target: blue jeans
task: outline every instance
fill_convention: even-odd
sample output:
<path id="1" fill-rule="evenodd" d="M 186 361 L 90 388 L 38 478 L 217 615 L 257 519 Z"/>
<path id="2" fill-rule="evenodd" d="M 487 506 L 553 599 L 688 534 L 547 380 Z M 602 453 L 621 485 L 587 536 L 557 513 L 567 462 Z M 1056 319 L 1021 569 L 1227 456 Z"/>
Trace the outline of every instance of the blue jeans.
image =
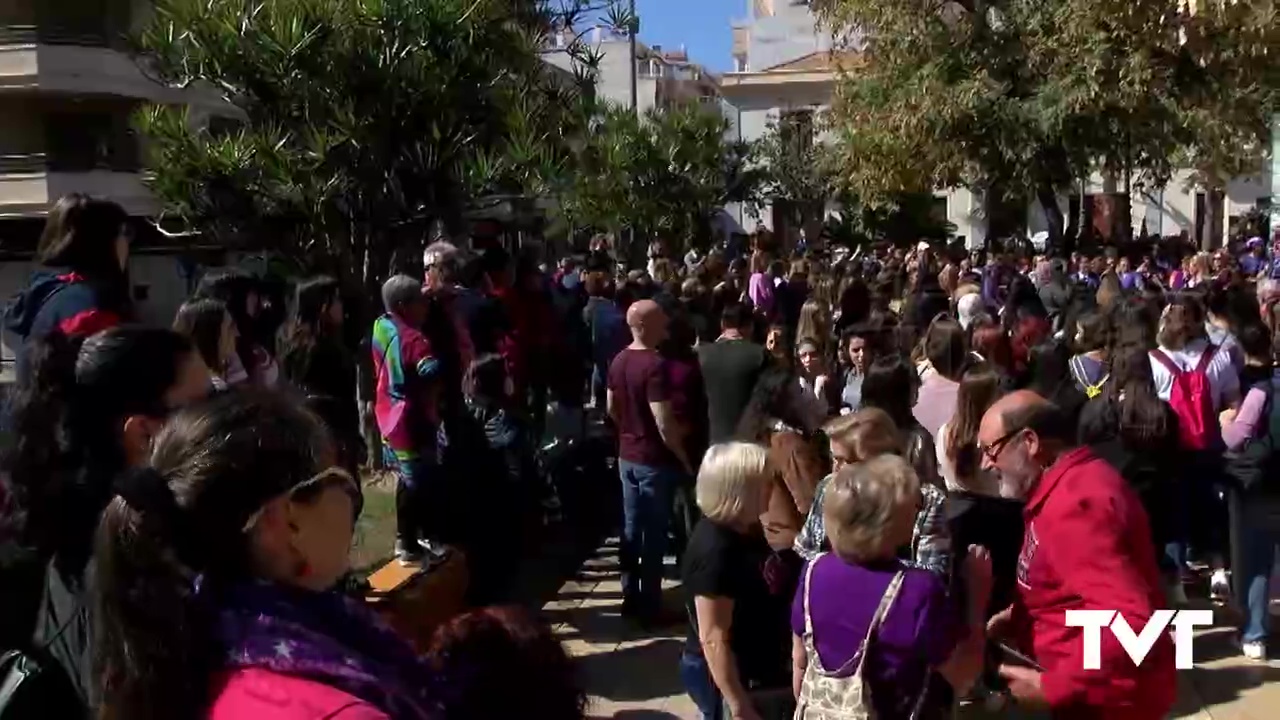
<path id="1" fill-rule="evenodd" d="M 411 545 L 421 539 L 440 540 L 445 533 L 444 518 L 448 516 L 447 500 L 443 495 L 445 478 L 442 467 L 423 458 L 399 461 L 387 453 L 397 473 L 397 482 L 395 495 L 397 539 Z"/>
<path id="2" fill-rule="evenodd" d="M 641 613 L 653 613 L 660 609 L 661 601 L 661 584 L 669 523 L 672 510 L 672 496 L 681 473 L 673 468 L 650 467 L 620 459 L 619 469 L 622 486 L 624 522 L 620 548 L 621 580 L 624 596 L 624 605 Z"/>
<path id="3" fill-rule="evenodd" d="M 692 655 L 686 652 L 681 655 L 679 672 L 683 684 L 688 694 L 701 713 L 703 720 L 722 720 L 723 699 L 711 676 L 705 657 Z"/>
<path id="4" fill-rule="evenodd" d="M 593 370 L 591 380 L 591 393 L 595 409 L 600 412 L 606 411 L 608 372 L 608 364 L 600 364 L 598 363 L 593 366 Z"/>
<path id="5" fill-rule="evenodd" d="M 1232 521 L 1236 524 L 1234 538 L 1240 545 L 1235 556 L 1239 560 L 1235 585 L 1246 610 L 1246 618 L 1241 638 L 1246 642 L 1267 641 L 1269 629 L 1269 595 L 1272 572 L 1280 539 L 1280 500 L 1269 498 L 1253 498 L 1234 504 L 1239 511 Z"/>

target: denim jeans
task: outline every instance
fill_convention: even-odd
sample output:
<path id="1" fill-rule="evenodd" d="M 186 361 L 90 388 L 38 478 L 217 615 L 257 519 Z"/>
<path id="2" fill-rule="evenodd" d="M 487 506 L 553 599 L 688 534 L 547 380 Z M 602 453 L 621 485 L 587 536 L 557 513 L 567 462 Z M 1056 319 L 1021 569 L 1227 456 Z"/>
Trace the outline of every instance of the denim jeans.
<path id="1" fill-rule="evenodd" d="M 1280 498 L 1243 498 L 1232 504 L 1233 541 L 1240 544 L 1233 556 L 1238 564 L 1233 574 L 1235 589 L 1246 613 L 1242 636 L 1245 642 L 1266 641 L 1269 633 L 1269 597 L 1272 572 L 1280 543 Z"/>
<path id="2" fill-rule="evenodd" d="M 608 372 L 608 364 L 600 364 L 598 363 L 594 365 L 591 380 L 591 393 L 595 409 L 600 412 L 606 411 Z"/>
<path id="3" fill-rule="evenodd" d="M 701 713 L 703 720 L 723 720 L 723 699 L 711 676 L 708 666 L 704 657 L 685 652 L 681 654 L 679 673 L 687 693 Z"/>
<path id="4" fill-rule="evenodd" d="M 624 521 L 620 549 L 621 578 L 625 605 L 641 613 L 655 613 L 661 607 L 661 584 L 668 529 L 672 510 L 672 493 L 681 476 L 677 469 L 645 466 L 620 459 L 619 469 L 622 486 Z"/>
<path id="5" fill-rule="evenodd" d="M 396 513 L 396 534 L 398 539 L 410 544 L 420 539 L 441 539 L 441 533 L 446 529 L 442 527 L 442 512 L 448 511 L 441 493 L 444 480 L 442 467 L 423 459 L 396 461 L 397 481 L 395 497 Z"/>

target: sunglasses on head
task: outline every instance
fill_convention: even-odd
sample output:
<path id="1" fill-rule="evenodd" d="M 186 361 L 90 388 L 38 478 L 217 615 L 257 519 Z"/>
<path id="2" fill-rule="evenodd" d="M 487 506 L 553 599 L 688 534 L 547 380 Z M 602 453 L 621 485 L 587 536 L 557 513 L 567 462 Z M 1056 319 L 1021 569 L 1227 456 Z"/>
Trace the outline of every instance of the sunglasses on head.
<path id="1" fill-rule="evenodd" d="M 363 496 L 358 483 L 348 471 L 334 465 L 293 486 L 283 493 L 272 498 L 285 497 L 291 500 L 301 500 L 303 496 L 317 497 L 325 490 L 331 487 L 339 487 L 351 497 L 353 508 L 353 519 L 358 517 L 363 507 Z M 265 513 L 270 500 L 251 515 L 241 530 L 246 533 L 252 530 Z"/>

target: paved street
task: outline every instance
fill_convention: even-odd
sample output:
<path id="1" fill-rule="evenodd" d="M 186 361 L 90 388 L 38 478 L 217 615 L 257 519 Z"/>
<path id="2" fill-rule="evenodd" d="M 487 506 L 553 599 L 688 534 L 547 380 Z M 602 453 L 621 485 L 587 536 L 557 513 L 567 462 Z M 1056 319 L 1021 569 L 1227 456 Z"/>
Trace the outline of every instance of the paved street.
<path id="1" fill-rule="evenodd" d="M 557 598 L 543 608 L 570 653 L 585 660 L 580 668 L 591 699 L 588 717 L 626 720 L 697 719 L 697 712 L 680 685 L 677 669 L 684 627 L 674 627 L 662 633 L 642 635 L 620 616 L 621 594 L 617 571 L 616 540 L 609 540 L 583 566 L 576 577 L 563 585 Z M 1220 627 L 1202 632 L 1196 642 L 1196 667 L 1179 675 L 1179 703 L 1170 717 L 1197 720 L 1272 720 L 1280 715 L 1280 661 L 1267 666 L 1244 661 L 1235 653 L 1229 628 Z M 677 609 L 680 605 L 677 583 L 667 580 L 666 606 Z M 977 720 L 982 714 L 962 713 L 963 719 Z M 674 568 L 669 565 L 668 577 L 674 577 Z"/>

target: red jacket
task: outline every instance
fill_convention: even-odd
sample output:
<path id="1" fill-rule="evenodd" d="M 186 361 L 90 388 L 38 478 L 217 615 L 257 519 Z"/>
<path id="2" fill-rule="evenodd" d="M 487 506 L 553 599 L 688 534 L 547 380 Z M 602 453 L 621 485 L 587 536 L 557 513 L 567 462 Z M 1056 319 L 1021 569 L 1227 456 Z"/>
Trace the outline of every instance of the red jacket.
<path id="1" fill-rule="evenodd" d="M 1028 500 L 1024 513 L 1026 531 L 1017 568 L 1018 597 L 1013 611 L 1020 646 L 1028 650 L 1045 670 L 1041 682 L 1055 718 L 1154 720 L 1165 717 L 1175 702 L 1177 680 L 1170 634 L 1164 632 L 1138 668 L 1108 628 L 1101 631 L 1101 670 L 1083 670 L 1083 628 L 1065 626 L 1065 610 L 1118 610 L 1136 632 L 1146 625 L 1154 610 L 1164 608 L 1164 598 L 1147 516 L 1136 494 L 1110 465 L 1084 447 L 1065 453 L 1045 473 Z"/>

